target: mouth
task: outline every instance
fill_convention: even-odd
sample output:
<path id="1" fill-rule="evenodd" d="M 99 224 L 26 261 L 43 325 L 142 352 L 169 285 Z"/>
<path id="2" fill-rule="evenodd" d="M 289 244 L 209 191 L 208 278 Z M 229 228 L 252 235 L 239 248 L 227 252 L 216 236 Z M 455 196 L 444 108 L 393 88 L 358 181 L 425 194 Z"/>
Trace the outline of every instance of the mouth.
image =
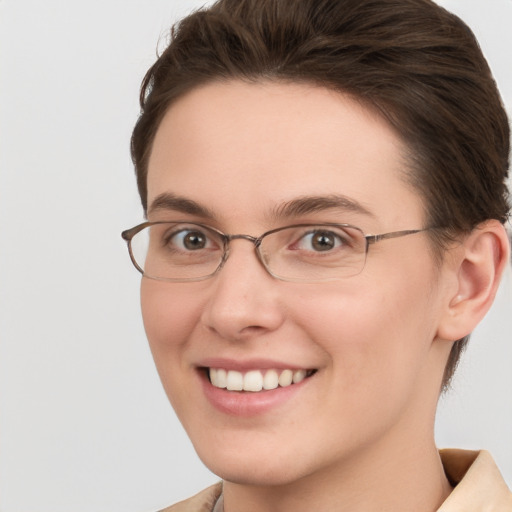
<path id="1" fill-rule="evenodd" d="M 213 387 L 235 392 L 248 392 L 255 393 L 269 391 L 279 388 L 285 388 L 301 382 L 309 378 L 316 373 L 317 369 L 257 369 L 243 372 L 221 368 L 213 368 L 204 368 L 205 373 Z"/>

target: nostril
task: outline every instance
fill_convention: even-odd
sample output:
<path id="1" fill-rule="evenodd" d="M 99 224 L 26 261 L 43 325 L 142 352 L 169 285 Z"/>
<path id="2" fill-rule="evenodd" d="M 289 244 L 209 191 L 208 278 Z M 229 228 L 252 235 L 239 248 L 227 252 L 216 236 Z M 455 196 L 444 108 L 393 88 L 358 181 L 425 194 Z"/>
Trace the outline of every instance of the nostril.
<path id="1" fill-rule="evenodd" d="M 267 330 L 265 327 L 256 325 L 252 325 L 250 326 L 244 327 L 244 328 L 240 330 L 240 337 L 247 336 L 248 336 L 261 333 Z"/>

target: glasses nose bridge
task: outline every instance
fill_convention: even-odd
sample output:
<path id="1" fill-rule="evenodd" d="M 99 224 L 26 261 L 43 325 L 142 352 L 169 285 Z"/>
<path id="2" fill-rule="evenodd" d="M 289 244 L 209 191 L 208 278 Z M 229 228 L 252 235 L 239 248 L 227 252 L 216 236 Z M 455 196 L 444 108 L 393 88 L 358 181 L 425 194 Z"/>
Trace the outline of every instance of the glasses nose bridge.
<path id="1" fill-rule="evenodd" d="M 258 248 L 261 242 L 261 237 L 255 237 L 251 235 L 241 234 L 235 234 L 231 235 L 225 235 L 226 239 L 228 243 L 232 241 L 233 240 L 241 239 L 249 241 L 256 247 L 254 248 Z"/>
<path id="2" fill-rule="evenodd" d="M 220 270 L 224 265 L 229 257 L 230 253 L 230 243 L 232 240 L 236 240 L 240 239 L 250 241 L 254 246 L 256 256 L 259 262 L 268 273 L 270 273 L 266 265 L 263 260 L 259 250 L 260 244 L 261 246 L 262 237 L 256 237 L 251 235 L 243 234 L 224 234 L 225 245 L 225 249 L 222 261 L 220 265 L 218 270 Z"/>

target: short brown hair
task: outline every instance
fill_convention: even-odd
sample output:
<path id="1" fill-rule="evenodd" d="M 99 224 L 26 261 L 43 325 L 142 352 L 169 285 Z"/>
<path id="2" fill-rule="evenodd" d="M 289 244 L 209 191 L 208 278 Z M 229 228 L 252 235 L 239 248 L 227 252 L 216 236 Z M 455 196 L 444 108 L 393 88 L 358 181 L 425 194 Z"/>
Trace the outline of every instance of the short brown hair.
<path id="1" fill-rule="evenodd" d="M 507 117 L 488 65 L 471 30 L 457 17 L 428 0 L 220 0 L 208 8 L 202 9 L 185 18 L 173 28 L 170 43 L 144 77 L 140 95 L 141 113 L 132 134 L 131 147 L 143 209 L 147 208 L 147 167 L 155 133 L 170 104 L 195 87 L 214 81 L 239 79 L 250 81 L 286 81 L 311 83 L 349 94 L 381 114 L 398 133 L 406 144 L 410 166 L 409 180 L 420 193 L 426 206 L 427 225 L 442 228 L 433 231 L 434 246 L 439 250 L 457 234 L 468 232 L 487 219 L 497 219 L 504 224 L 509 214 L 507 185 L 510 132 Z M 446 367 L 443 386 L 448 386 L 467 338 L 455 342 Z"/>

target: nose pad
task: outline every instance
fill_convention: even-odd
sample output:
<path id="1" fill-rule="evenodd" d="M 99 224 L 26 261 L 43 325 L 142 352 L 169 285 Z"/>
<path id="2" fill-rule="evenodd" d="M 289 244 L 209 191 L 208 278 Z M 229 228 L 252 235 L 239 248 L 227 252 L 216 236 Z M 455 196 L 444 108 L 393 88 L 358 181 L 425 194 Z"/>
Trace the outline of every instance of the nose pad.
<path id="1" fill-rule="evenodd" d="M 282 323 L 284 319 L 284 311 L 280 301 L 278 281 L 271 276 L 264 267 L 258 257 L 253 244 L 237 243 L 236 249 L 232 246 L 226 255 L 217 274 L 211 280 L 210 295 L 202 314 L 201 321 L 207 329 L 225 339 L 232 341 L 238 341 L 260 335 L 277 329 Z"/>

